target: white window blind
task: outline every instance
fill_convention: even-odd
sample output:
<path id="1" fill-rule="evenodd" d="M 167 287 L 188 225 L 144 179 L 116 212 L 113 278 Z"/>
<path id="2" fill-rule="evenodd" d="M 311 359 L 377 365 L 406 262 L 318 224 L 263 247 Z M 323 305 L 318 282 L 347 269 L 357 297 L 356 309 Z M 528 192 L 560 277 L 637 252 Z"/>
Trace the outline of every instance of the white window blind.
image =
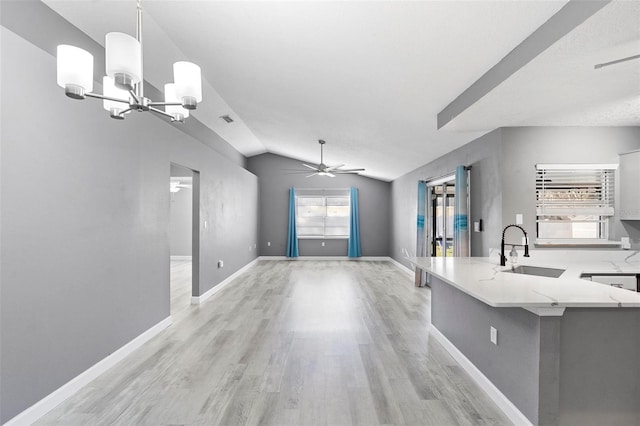
<path id="1" fill-rule="evenodd" d="M 536 197 L 537 235 L 539 239 L 558 240 L 602 240 L 608 238 L 608 218 L 614 215 L 615 187 L 615 171 L 618 165 L 612 164 L 538 164 L 536 168 Z"/>
<path id="2" fill-rule="evenodd" d="M 349 238 L 350 216 L 350 196 L 347 190 L 330 190 L 296 189 L 296 229 L 299 238 Z"/>
<path id="3" fill-rule="evenodd" d="M 614 216 L 615 172 L 617 165 L 592 165 L 588 164 L 568 165 L 541 164 L 536 166 L 536 182 L 537 216 L 593 215 L 606 216 Z"/>

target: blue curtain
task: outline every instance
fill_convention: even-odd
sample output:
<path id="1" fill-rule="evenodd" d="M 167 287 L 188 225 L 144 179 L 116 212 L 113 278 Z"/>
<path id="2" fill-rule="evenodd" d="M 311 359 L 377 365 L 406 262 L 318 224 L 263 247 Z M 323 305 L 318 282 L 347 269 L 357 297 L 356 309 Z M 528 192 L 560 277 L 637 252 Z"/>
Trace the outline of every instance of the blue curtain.
<path id="1" fill-rule="evenodd" d="M 295 200 L 295 192 L 292 186 L 289 193 L 289 218 L 288 233 L 287 242 L 286 257 L 299 257 L 298 245 L 298 241 L 296 227 Z"/>
<path id="2" fill-rule="evenodd" d="M 358 201 L 358 192 L 357 188 L 351 187 L 350 190 L 351 207 L 350 216 L 350 230 L 348 244 L 348 257 L 361 257 L 360 231 L 359 224 Z"/>
<path id="3" fill-rule="evenodd" d="M 454 218 L 454 257 L 469 257 L 469 241 L 468 218 L 468 210 L 467 206 L 468 200 L 468 193 L 467 170 L 463 165 L 456 167 L 455 182 L 455 195 Z"/>
<path id="4" fill-rule="evenodd" d="M 426 201 L 427 187 L 425 181 L 418 181 L 417 222 L 417 237 L 416 256 L 421 257 L 426 256 L 425 231 L 425 223 Z"/>

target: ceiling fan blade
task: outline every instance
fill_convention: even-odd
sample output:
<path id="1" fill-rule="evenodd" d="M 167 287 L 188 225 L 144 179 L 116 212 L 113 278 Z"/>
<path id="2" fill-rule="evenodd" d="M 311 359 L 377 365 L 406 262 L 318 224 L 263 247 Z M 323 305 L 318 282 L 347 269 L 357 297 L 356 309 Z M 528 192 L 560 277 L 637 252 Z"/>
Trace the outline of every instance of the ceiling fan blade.
<path id="1" fill-rule="evenodd" d="M 364 168 L 361 168 L 357 169 L 340 169 L 334 170 L 331 172 L 338 173 L 357 173 L 365 170 Z"/>
<path id="2" fill-rule="evenodd" d="M 333 178 L 335 177 L 335 174 L 329 172 L 325 172 L 325 175 L 330 177 Z"/>
<path id="3" fill-rule="evenodd" d="M 315 173 L 305 176 L 307 178 L 317 175 L 319 173 Z"/>
<path id="4" fill-rule="evenodd" d="M 341 164 L 337 165 L 331 166 L 326 169 L 327 171 L 331 171 L 339 168 L 343 166 L 344 166 L 344 164 Z"/>
<path id="5" fill-rule="evenodd" d="M 303 163 L 302 164 L 302 165 L 313 170 L 318 170 L 318 167 L 317 166 L 313 166 Z"/>
<path id="6" fill-rule="evenodd" d="M 635 56 L 631 56 L 612 61 L 604 63 L 602 63 L 594 65 L 594 69 L 597 69 L 608 66 L 613 65 L 631 60 L 640 58 L 640 55 L 633 55 Z"/>

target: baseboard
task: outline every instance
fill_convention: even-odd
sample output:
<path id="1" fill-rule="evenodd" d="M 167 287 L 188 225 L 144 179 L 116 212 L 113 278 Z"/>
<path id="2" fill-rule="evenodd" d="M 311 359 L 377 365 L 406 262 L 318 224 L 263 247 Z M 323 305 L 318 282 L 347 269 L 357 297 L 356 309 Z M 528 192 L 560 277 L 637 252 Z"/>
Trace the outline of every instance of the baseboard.
<path id="1" fill-rule="evenodd" d="M 441 333 L 436 327 L 431 324 L 429 328 L 430 333 L 449 353 L 461 366 L 491 399 L 515 425 L 532 426 L 532 424 L 518 408 L 489 380 L 480 370 Z"/>
<path id="2" fill-rule="evenodd" d="M 182 260 L 187 260 L 191 261 L 192 260 L 192 256 L 172 256 L 174 255 L 170 256 L 170 260 L 177 260 L 175 261 Z"/>
<path id="3" fill-rule="evenodd" d="M 389 256 L 388 260 L 395 265 L 404 272 L 406 273 L 413 278 L 415 277 L 415 272 L 401 263 Z"/>
<path id="4" fill-rule="evenodd" d="M 347 256 L 300 256 L 293 258 L 288 257 L 284 256 L 260 256 L 259 259 L 262 260 L 289 260 L 294 261 L 303 260 L 339 260 L 362 261 L 383 261 L 391 259 L 386 256 L 364 256 L 352 258 Z"/>
<path id="5" fill-rule="evenodd" d="M 31 425 L 54 408 L 76 393 L 76 392 L 108 370 L 165 329 L 171 325 L 171 317 L 167 317 L 138 336 L 111 354 L 66 383 L 56 390 L 17 415 L 4 424 L 6 426 L 16 426 Z"/>
<path id="6" fill-rule="evenodd" d="M 236 278 L 242 274 L 256 263 L 260 258 L 258 257 L 241 268 L 225 279 L 221 282 L 210 289 L 200 296 L 192 296 L 191 301 L 191 305 L 197 305 L 201 304 L 206 300 L 215 294 L 220 291 Z"/>

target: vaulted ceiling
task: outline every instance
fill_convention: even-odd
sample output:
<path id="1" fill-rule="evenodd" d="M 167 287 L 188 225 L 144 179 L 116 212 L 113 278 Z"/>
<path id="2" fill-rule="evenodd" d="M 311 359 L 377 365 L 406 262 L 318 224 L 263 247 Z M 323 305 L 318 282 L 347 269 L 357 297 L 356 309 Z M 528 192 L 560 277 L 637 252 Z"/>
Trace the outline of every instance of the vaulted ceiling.
<path id="1" fill-rule="evenodd" d="M 325 163 L 367 168 L 364 174 L 387 181 L 398 177 L 500 126 L 559 125 L 640 125 L 640 59 L 595 70 L 595 64 L 640 54 L 640 1 L 615 1 L 581 19 L 559 17 L 568 1 L 434 1 L 414 2 L 340 1 L 259 2 L 144 0 L 144 77 L 158 88 L 172 80 L 172 62 L 187 59 L 202 66 L 204 99 L 193 115 L 247 156 L 270 152 L 314 163 L 319 162 L 318 138 L 326 140 Z M 45 0 L 47 5 L 103 45 L 106 32 L 120 31 L 135 35 L 136 2 L 107 0 L 77 1 Z M 463 107 L 438 127 L 438 115 L 450 105 Z M 550 44 L 539 52 L 534 49 L 546 40 Z M 229 124 L 220 118 L 229 114 L 235 121 Z M 555 30 L 564 26 L 567 34 Z M 534 35 L 543 41 L 530 40 Z"/>

